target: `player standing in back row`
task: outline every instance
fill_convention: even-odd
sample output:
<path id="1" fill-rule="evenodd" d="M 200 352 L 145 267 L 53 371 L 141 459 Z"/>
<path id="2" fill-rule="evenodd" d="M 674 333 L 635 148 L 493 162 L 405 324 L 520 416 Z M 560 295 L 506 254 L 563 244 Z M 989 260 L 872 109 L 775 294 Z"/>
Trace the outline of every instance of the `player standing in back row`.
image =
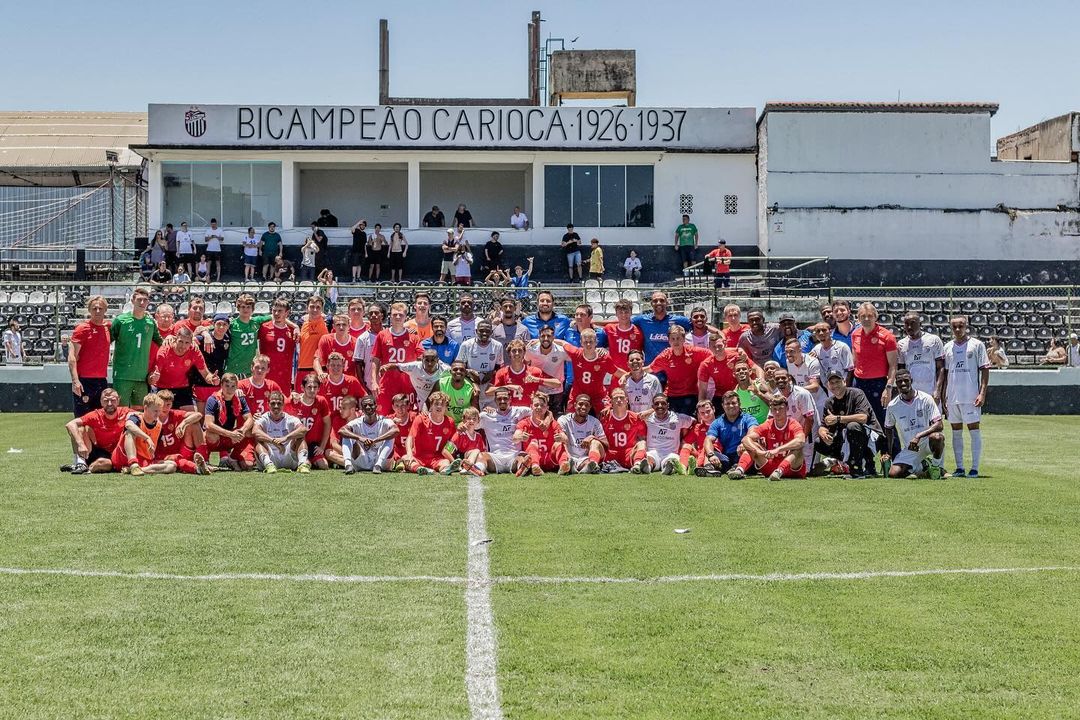
<path id="1" fill-rule="evenodd" d="M 989 378 L 990 362 L 984 343 L 968 335 L 967 316 L 954 316 L 950 321 L 953 337 L 944 347 L 945 365 L 940 377 L 940 389 L 938 395 L 942 400 L 945 418 L 951 423 L 954 457 L 957 465 L 952 477 L 965 477 L 963 458 L 964 448 L 963 427 L 966 423 L 971 440 L 971 469 L 965 475 L 973 478 L 978 477 L 982 445 L 980 426 L 981 410 L 985 402 Z"/>

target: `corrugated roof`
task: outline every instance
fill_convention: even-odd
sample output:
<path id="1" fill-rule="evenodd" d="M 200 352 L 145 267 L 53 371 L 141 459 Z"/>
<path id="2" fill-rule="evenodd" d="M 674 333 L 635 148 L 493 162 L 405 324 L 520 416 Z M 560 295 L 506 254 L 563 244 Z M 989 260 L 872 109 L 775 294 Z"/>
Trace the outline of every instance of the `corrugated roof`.
<path id="1" fill-rule="evenodd" d="M 766 103 L 761 117 L 770 112 L 834 112 L 919 113 L 988 113 L 993 116 L 1000 106 L 996 103 L 976 102 L 859 102 L 837 101 L 771 101 Z"/>
<path id="2" fill-rule="evenodd" d="M 107 168 L 105 150 L 117 151 L 119 167 L 139 167 L 143 158 L 129 149 L 129 145 L 147 142 L 147 113 L 133 112 L 0 111 L 0 168 L 28 170 L 38 168 L 58 169 Z"/>

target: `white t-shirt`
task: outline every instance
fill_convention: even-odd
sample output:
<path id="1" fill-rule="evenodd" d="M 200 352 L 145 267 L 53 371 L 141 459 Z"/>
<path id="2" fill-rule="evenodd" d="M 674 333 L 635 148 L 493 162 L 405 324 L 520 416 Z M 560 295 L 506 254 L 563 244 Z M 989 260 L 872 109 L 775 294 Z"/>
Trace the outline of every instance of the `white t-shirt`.
<path id="1" fill-rule="evenodd" d="M 453 264 L 455 277 L 460 277 L 462 278 L 471 277 L 471 266 L 473 259 L 471 253 L 457 254 Z"/>
<path id="2" fill-rule="evenodd" d="M 510 223 L 511 227 L 520 230 L 525 229 L 528 222 L 528 217 L 524 212 L 520 212 L 511 216 Z"/>
<path id="3" fill-rule="evenodd" d="M 787 399 L 789 418 L 794 419 L 801 425 L 805 418 L 813 418 L 812 426 L 816 429 L 820 423 L 820 418 L 816 402 L 813 394 L 801 387 L 793 385 Z"/>
<path id="4" fill-rule="evenodd" d="M 658 377 L 651 373 L 645 373 L 640 381 L 635 381 L 630 375 L 626 376 L 625 388 L 628 396 L 630 411 L 637 413 L 652 409 L 652 401 L 655 396 L 663 392 L 661 383 Z"/>
<path id="5" fill-rule="evenodd" d="M 254 425 L 271 438 L 276 439 L 285 437 L 303 425 L 299 418 L 286 413 L 277 421 L 273 420 L 270 413 L 266 412 L 258 415 Z"/>
<path id="6" fill-rule="evenodd" d="M 817 380 L 819 384 L 817 392 L 812 392 L 819 414 L 823 408 L 827 399 L 826 382 L 820 362 L 812 356 L 803 354 L 803 365 L 797 367 L 794 363 L 788 362 L 787 370 L 798 387 L 805 388 L 811 380 Z"/>
<path id="7" fill-rule="evenodd" d="M 301 264 L 305 267 L 315 267 L 315 257 L 318 250 L 318 246 L 305 243 L 305 244 L 301 249 L 302 259 Z"/>
<path id="8" fill-rule="evenodd" d="M 398 368 L 410 378 L 419 405 L 425 406 L 428 397 L 441 378 L 449 372 L 449 365 L 439 361 L 434 373 L 428 373 L 424 368 L 424 363 L 420 360 L 400 364 Z"/>
<path id="9" fill-rule="evenodd" d="M 687 429 L 695 422 L 693 418 L 679 413 L 669 411 L 667 417 L 662 420 L 654 413 L 650 413 L 643 418 L 647 428 L 646 445 L 648 450 L 657 452 L 661 458 L 671 454 L 678 454 L 680 447 L 680 431 Z"/>
<path id="10" fill-rule="evenodd" d="M 475 337 L 475 327 L 477 319 L 475 316 L 469 320 L 464 320 L 459 317 L 451 319 L 447 327 L 447 335 L 456 342 L 460 343 L 464 340 Z"/>
<path id="11" fill-rule="evenodd" d="M 944 345 L 945 371 L 948 375 L 945 402 L 949 405 L 968 405 L 973 404 L 978 394 L 980 369 L 989 368 L 990 364 L 984 344 L 974 337 L 969 337 L 964 343 L 958 344 L 952 339 Z"/>
<path id="12" fill-rule="evenodd" d="M 389 432 L 397 427 L 391 418 L 379 417 L 374 424 L 368 424 L 362 415 L 352 420 L 344 426 L 349 431 L 363 438 L 373 440 Z M 393 440 L 388 439 L 381 442 L 390 442 Z"/>
<path id="13" fill-rule="evenodd" d="M 456 360 L 464 361 L 468 369 L 481 373 L 489 373 L 494 371 L 496 367 L 502 364 L 504 359 L 503 347 L 501 343 L 491 338 L 486 346 L 479 345 L 479 339 L 474 337 L 463 341 L 460 345 Z"/>
<path id="14" fill-rule="evenodd" d="M 372 332 L 369 328 L 357 338 L 353 356 L 354 361 L 364 363 L 364 376 L 362 379 L 368 388 L 372 388 L 374 376 L 371 360 L 373 347 L 377 334 Z"/>
<path id="15" fill-rule="evenodd" d="M 257 236 L 251 236 L 245 235 L 243 239 L 243 251 L 245 256 L 252 257 L 256 257 L 258 254 L 258 246 L 261 239 Z"/>
<path id="16" fill-rule="evenodd" d="M 179 254 L 194 254 L 194 247 L 192 235 L 190 231 L 185 231 L 181 230 L 176 232 L 177 249 Z"/>
<path id="17" fill-rule="evenodd" d="M 892 399 L 886 409 L 884 428 L 895 427 L 901 441 L 901 449 L 905 449 L 915 435 L 925 431 L 941 419 L 941 414 L 931 395 L 922 391 L 917 391 L 911 402 L 904 401 L 902 397 L 898 396 Z"/>
<path id="18" fill-rule="evenodd" d="M 686 339 L 689 340 L 692 346 L 706 349 L 710 349 L 710 335 L 707 330 L 703 335 L 699 336 L 690 331 L 686 335 Z"/>
<path id="19" fill-rule="evenodd" d="M 568 449 L 570 457 L 576 459 L 586 457 L 588 453 L 588 449 L 581 446 L 585 438 L 590 436 L 607 438 L 599 420 L 591 415 L 586 417 L 584 423 L 578 423 L 575 419 L 573 413 L 566 413 L 558 419 L 559 426 L 568 439 Z"/>
<path id="20" fill-rule="evenodd" d="M 565 365 L 569 360 L 567 353 L 557 344 L 553 344 L 548 354 L 541 353 L 539 340 L 530 340 L 526 346 L 526 360 L 529 365 L 540 369 L 545 375 L 559 380 L 560 386 L 556 387 L 540 386 L 540 391 L 549 394 L 557 394 L 562 392 L 562 386 L 565 381 Z"/>
<path id="21" fill-rule="evenodd" d="M 834 341 L 831 347 L 826 349 L 819 343 L 812 348 L 810 354 L 817 358 L 821 368 L 821 377 L 826 378 L 833 371 L 839 372 L 846 377 L 848 373 L 854 367 L 852 351 L 848 345 L 842 342 Z"/>
<path id="22" fill-rule="evenodd" d="M 223 238 L 223 232 L 221 228 L 211 228 L 206 231 L 205 238 L 207 252 L 221 252 L 221 242 Z"/>
<path id="23" fill-rule="evenodd" d="M 4 346 L 6 362 L 10 363 L 23 363 L 23 342 L 21 334 L 9 328 L 3 332 L 2 339 Z"/>
<path id="24" fill-rule="evenodd" d="M 532 414 L 529 407 L 511 406 L 506 414 L 499 414 L 495 408 L 489 408 L 480 413 L 480 426 L 486 437 L 489 453 L 506 453 L 515 451 L 516 449 L 513 437 L 518 422 Z"/>
<path id="25" fill-rule="evenodd" d="M 634 258 L 628 257 L 624 262 L 624 268 L 627 270 L 640 270 L 642 266 L 640 258 Z"/>
<path id="26" fill-rule="evenodd" d="M 944 358 L 944 348 L 941 338 L 931 333 L 924 333 L 917 339 L 912 339 L 906 335 L 897 341 L 898 361 L 908 369 L 912 377 L 914 387 L 918 390 L 932 395 L 935 391 L 936 379 L 936 360 Z"/>
<path id="27" fill-rule="evenodd" d="M 1080 367 L 1080 344 L 1073 344 L 1071 342 L 1066 346 L 1067 356 L 1066 367 Z"/>

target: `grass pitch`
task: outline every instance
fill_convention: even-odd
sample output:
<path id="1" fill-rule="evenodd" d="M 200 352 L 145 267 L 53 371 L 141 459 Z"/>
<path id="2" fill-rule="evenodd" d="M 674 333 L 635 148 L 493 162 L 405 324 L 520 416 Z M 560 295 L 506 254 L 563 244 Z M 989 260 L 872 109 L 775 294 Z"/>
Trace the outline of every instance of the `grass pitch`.
<path id="1" fill-rule="evenodd" d="M 633 475 L 485 479 L 499 689 L 506 718 L 1070 717 L 1080 703 L 1080 571 L 807 580 L 696 580 L 656 583 L 550 582 L 551 578 L 642 580 L 682 575 L 799 573 L 981 568 L 1080 567 L 1080 487 L 1073 460 L 1080 418 L 987 417 L 982 480 L 875 480 L 739 481 Z M 462 585 L 422 581 L 343 583 L 289 579 L 167 579 L 0 574 L 0 717 L 338 717 L 469 718 L 465 684 L 466 611 Z M 68 476 L 55 469 L 70 458 L 59 415 L 0 415 L 0 567 L 182 575 L 249 574 L 464 577 L 467 571 L 467 505 L 464 479 L 384 476 L 219 474 L 212 477 Z"/>

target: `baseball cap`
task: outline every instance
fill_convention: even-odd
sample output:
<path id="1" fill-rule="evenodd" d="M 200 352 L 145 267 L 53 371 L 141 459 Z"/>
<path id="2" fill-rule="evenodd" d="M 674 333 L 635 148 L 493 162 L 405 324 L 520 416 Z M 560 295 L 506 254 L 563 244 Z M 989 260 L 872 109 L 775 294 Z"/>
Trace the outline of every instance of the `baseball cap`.
<path id="1" fill-rule="evenodd" d="M 722 238 L 719 238 L 718 243 L 718 244 L 725 245 L 726 245 L 726 239 Z"/>
<path id="2" fill-rule="evenodd" d="M 214 316 L 214 322 L 222 321 L 229 322 L 231 318 L 230 318 L 229 314 L 225 313 L 216 313 Z"/>
<path id="3" fill-rule="evenodd" d="M 791 313 L 784 313 L 779 316 L 779 322 L 788 321 L 795 322 L 795 316 Z"/>
<path id="4" fill-rule="evenodd" d="M 827 380 L 838 379 L 844 380 L 845 378 L 843 374 L 836 370 L 831 370 L 827 376 Z"/>
<path id="5" fill-rule="evenodd" d="M 1078 337 L 1077 333 L 1072 333 L 1069 335 L 1069 339 L 1080 339 L 1080 337 Z"/>

